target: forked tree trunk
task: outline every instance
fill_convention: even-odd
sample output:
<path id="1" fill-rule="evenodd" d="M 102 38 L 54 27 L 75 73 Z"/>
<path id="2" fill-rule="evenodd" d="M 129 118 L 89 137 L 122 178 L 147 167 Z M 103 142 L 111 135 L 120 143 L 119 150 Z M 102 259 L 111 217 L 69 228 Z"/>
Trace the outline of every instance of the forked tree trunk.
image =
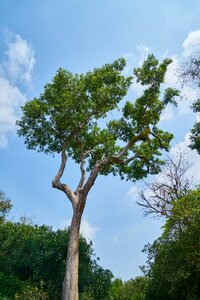
<path id="1" fill-rule="evenodd" d="M 83 208 L 81 210 L 78 204 L 77 207 L 74 209 L 73 216 L 71 224 L 70 232 L 68 244 L 68 248 L 66 266 L 66 271 L 63 283 L 62 298 L 62 300 L 77 300 L 79 299 L 78 292 L 78 278 L 79 256 L 79 238 L 80 226 Z"/>

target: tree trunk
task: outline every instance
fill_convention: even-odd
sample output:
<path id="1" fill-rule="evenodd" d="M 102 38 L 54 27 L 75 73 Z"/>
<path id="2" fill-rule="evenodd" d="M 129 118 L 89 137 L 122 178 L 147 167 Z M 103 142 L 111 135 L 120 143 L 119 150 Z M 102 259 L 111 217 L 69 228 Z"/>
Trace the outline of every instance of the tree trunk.
<path id="1" fill-rule="evenodd" d="M 66 266 L 66 271 L 63 283 L 62 300 L 77 300 L 79 299 L 78 294 L 78 277 L 79 255 L 79 238 L 80 226 L 83 209 L 84 208 L 81 209 L 78 204 L 74 209 L 73 216 L 71 224 L 69 240 L 68 244 L 68 248 Z"/>

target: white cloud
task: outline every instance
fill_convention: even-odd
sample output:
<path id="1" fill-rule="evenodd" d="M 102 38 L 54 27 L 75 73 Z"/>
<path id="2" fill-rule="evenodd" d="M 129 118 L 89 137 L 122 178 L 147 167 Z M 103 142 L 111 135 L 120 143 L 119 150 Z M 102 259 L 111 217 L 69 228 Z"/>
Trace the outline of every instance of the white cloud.
<path id="1" fill-rule="evenodd" d="M 126 62 L 126 66 L 124 70 L 123 71 L 123 75 L 126 76 L 132 76 L 133 74 L 134 65 L 136 61 L 136 58 L 134 54 L 132 53 L 126 53 L 121 55 L 125 58 Z"/>
<path id="2" fill-rule="evenodd" d="M 145 46 L 147 45 L 140 44 L 138 45 L 137 46 L 137 50 L 139 51 L 140 55 L 140 57 L 138 63 L 139 67 L 141 67 L 144 61 L 147 57 L 149 53 L 150 50 L 149 47 Z"/>
<path id="3" fill-rule="evenodd" d="M 135 185 L 134 185 L 128 190 L 130 191 L 128 191 L 126 196 L 130 199 L 132 200 L 137 198 L 140 191 L 140 189 Z"/>
<path id="4" fill-rule="evenodd" d="M 172 55 L 171 57 L 173 61 L 169 66 L 166 73 L 165 80 L 165 85 L 179 90 L 180 92 L 180 96 L 181 97 L 177 98 L 178 104 L 177 111 L 178 115 L 181 115 L 188 114 L 192 113 L 191 106 L 194 101 L 198 98 L 198 91 L 193 88 L 194 87 L 184 85 L 184 86 L 181 85 L 181 81 L 179 77 L 178 70 L 179 70 L 181 66 L 181 62 L 186 50 L 189 54 L 189 49 L 194 50 L 192 40 L 191 42 L 192 39 L 194 43 L 194 38 L 189 38 L 188 40 L 188 37 L 193 37 L 193 33 L 195 33 L 196 32 L 191 32 L 186 39 L 183 44 L 184 52 L 183 51 L 183 56 L 178 57 L 177 55 Z M 161 117 L 161 121 L 166 121 L 171 119 L 175 116 L 174 112 L 175 111 L 171 108 L 166 111 L 164 111 L 162 116 Z M 198 31 L 197 31 L 199 35 L 199 44 L 198 44 L 200 47 L 200 30 Z M 196 37 L 196 33 L 194 36 Z M 196 42 L 197 44 L 197 39 Z"/>
<path id="5" fill-rule="evenodd" d="M 91 225 L 87 219 L 83 219 L 81 223 L 81 227 L 80 230 L 81 234 L 85 237 L 87 241 L 93 240 L 94 239 L 99 228 Z"/>
<path id="6" fill-rule="evenodd" d="M 135 185 L 132 185 L 131 187 L 126 194 L 125 201 L 128 206 L 131 207 L 135 206 L 136 202 L 139 198 L 140 189 Z"/>
<path id="7" fill-rule="evenodd" d="M 99 229 L 98 227 L 94 226 L 91 225 L 87 219 L 83 219 L 81 222 L 80 233 L 85 237 L 88 242 L 95 239 L 96 233 Z M 68 219 L 60 224 L 59 228 L 62 229 L 63 229 L 70 226 L 71 222 L 71 219 Z"/>
<path id="8" fill-rule="evenodd" d="M 135 58 L 135 61 L 137 61 L 138 67 L 141 67 L 144 61 L 147 57 L 149 53 L 149 48 L 145 45 L 140 44 L 136 46 L 139 53 L 139 56 Z M 137 97 L 140 97 L 143 93 L 146 87 L 144 85 L 140 85 L 142 84 L 136 81 L 138 80 L 134 77 L 132 87 L 133 91 L 136 93 Z M 135 66 L 132 66 L 132 70 L 133 70 Z M 129 57 L 131 57 L 130 55 L 129 53 Z"/>
<path id="9" fill-rule="evenodd" d="M 20 80 L 25 83 L 31 83 L 32 78 L 32 74 L 33 68 L 35 63 L 34 52 L 33 48 L 28 44 L 26 40 L 22 39 L 19 35 L 16 35 L 9 32 L 6 32 L 7 45 L 6 58 L 3 65 L 5 70 L 10 77 L 14 80 Z"/>
<path id="10" fill-rule="evenodd" d="M 184 51 L 183 54 L 185 56 L 189 56 L 196 51 L 199 51 L 200 43 L 200 29 L 198 29 L 198 30 L 190 32 L 185 40 L 184 39 L 183 46 Z"/>
<path id="11" fill-rule="evenodd" d="M 187 114 L 192 113 L 192 111 L 191 106 L 193 102 L 197 99 L 199 94 L 197 90 L 189 86 L 182 86 L 184 87 L 180 87 L 181 92 L 181 96 L 178 102 L 178 111 L 179 115 Z"/>
<path id="12" fill-rule="evenodd" d="M 187 133 L 185 136 L 184 140 L 178 143 L 173 147 L 171 149 L 170 153 L 173 155 L 180 152 L 180 149 L 186 156 L 186 157 L 190 164 L 191 162 L 191 167 L 188 172 L 189 179 L 190 177 L 195 186 L 196 185 L 200 184 L 200 171 L 199 173 L 200 167 L 200 155 L 195 151 L 197 150 L 192 150 L 188 147 L 190 143 L 190 133 Z"/>
<path id="13" fill-rule="evenodd" d="M 11 133 L 15 132 L 15 125 L 16 121 L 19 116 L 19 112 L 20 106 L 24 103 L 25 99 L 25 97 L 17 87 L 10 84 L 8 80 L 0 77 L 0 148 L 3 148 L 7 146 L 8 141 L 8 137 Z"/>
<path id="14" fill-rule="evenodd" d="M 174 117 L 174 112 L 172 107 L 171 106 L 167 106 L 169 107 L 166 107 L 164 111 L 162 113 L 160 119 L 161 122 L 166 121 L 172 120 Z"/>
<path id="15" fill-rule="evenodd" d="M 178 88 L 180 85 L 178 78 L 177 70 L 178 70 L 180 62 L 179 63 L 179 59 L 177 55 L 173 55 L 171 56 L 172 62 L 168 67 L 165 77 L 165 84 L 169 85 L 169 86 L 174 88 Z"/>
<path id="16" fill-rule="evenodd" d="M 137 97 L 141 97 L 146 87 L 143 85 L 142 86 L 139 82 L 138 83 L 134 77 L 133 81 L 132 86 L 133 91 L 136 93 Z"/>
<path id="17" fill-rule="evenodd" d="M 25 96 L 17 86 L 13 84 L 13 81 L 20 79 L 24 84 L 31 83 L 31 77 L 33 68 L 35 61 L 34 56 L 34 52 L 27 42 L 18 35 L 16 35 L 7 32 L 7 49 L 5 55 L 5 60 L 0 62 L 0 148 L 3 148 L 7 146 L 9 136 L 15 132 L 16 128 L 15 124 L 20 115 L 20 106 L 24 104 L 25 100 Z"/>

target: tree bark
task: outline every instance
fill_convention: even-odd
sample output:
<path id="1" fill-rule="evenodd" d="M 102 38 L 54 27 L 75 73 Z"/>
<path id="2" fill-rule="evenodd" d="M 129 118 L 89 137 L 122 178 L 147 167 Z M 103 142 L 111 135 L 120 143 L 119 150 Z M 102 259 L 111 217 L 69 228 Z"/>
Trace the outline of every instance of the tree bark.
<path id="1" fill-rule="evenodd" d="M 77 206 L 74 208 L 73 213 L 68 244 L 68 248 L 66 266 L 66 271 L 63 283 L 62 298 L 62 300 L 77 300 L 79 299 L 78 292 L 78 278 L 79 256 L 79 236 L 82 214 L 84 207 L 85 203 L 85 199 L 79 199 Z"/>

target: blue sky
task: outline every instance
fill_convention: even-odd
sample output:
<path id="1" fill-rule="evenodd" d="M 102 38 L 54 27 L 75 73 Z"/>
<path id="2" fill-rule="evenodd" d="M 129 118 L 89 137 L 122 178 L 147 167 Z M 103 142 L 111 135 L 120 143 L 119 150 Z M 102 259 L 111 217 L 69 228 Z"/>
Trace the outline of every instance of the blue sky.
<path id="1" fill-rule="evenodd" d="M 23 139 L 18 138 L 16 134 L 15 121 L 20 115 L 20 107 L 25 101 L 39 95 L 45 84 L 50 81 L 59 67 L 63 67 L 74 73 L 85 72 L 122 56 L 126 57 L 128 65 L 126 71 L 127 75 L 135 67 L 139 65 L 148 54 L 153 52 L 159 59 L 169 56 L 174 59 L 166 78 L 166 85 L 180 88 L 175 70 L 187 57 L 195 47 L 200 47 L 200 2 L 194 0 L 142 1 L 124 0 L 56 0 L 38 0 L 30 1 L 22 0 L 16 1 L 8 0 L 0 2 L 0 164 L 1 168 L 0 179 L 0 189 L 7 193 L 11 198 L 14 206 L 10 217 L 17 221 L 21 215 L 32 218 L 35 223 L 51 225 L 56 229 L 69 224 L 72 210 L 64 194 L 51 188 L 51 181 L 59 168 L 59 156 L 55 158 L 27 150 L 23 143 Z M 140 252 L 144 245 L 158 237 L 161 232 L 161 222 L 150 218 L 144 218 L 142 211 L 136 205 L 137 191 L 142 187 L 142 183 L 123 182 L 118 178 L 110 176 L 99 177 L 89 196 L 84 216 L 82 230 L 86 237 L 92 238 L 96 255 L 100 257 L 102 266 L 113 271 L 114 275 L 125 280 L 140 274 L 138 266 L 144 264 L 146 256 Z M 164 129 L 173 132 L 175 137 L 172 143 L 172 152 L 180 146 L 186 150 L 188 142 L 188 133 L 194 122 L 195 118 L 189 107 L 197 95 L 195 91 L 188 87 L 182 89 L 185 99 L 180 101 L 177 109 L 170 108 L 163 114 L 160 125 Z M 199 157 L 195 152 L 191 153 L 187 150 L 193 166 L 191 170 L 195 183 L 199 183 L 198 172 L 200 165 Z M 73 186 L 79 173 L 74 164 L 70 161 L 65 176 L 65 181 Z M 134 83 L 131 89 L 130 95 L 132 99 L 141 93 L 141 87 Z"/>

